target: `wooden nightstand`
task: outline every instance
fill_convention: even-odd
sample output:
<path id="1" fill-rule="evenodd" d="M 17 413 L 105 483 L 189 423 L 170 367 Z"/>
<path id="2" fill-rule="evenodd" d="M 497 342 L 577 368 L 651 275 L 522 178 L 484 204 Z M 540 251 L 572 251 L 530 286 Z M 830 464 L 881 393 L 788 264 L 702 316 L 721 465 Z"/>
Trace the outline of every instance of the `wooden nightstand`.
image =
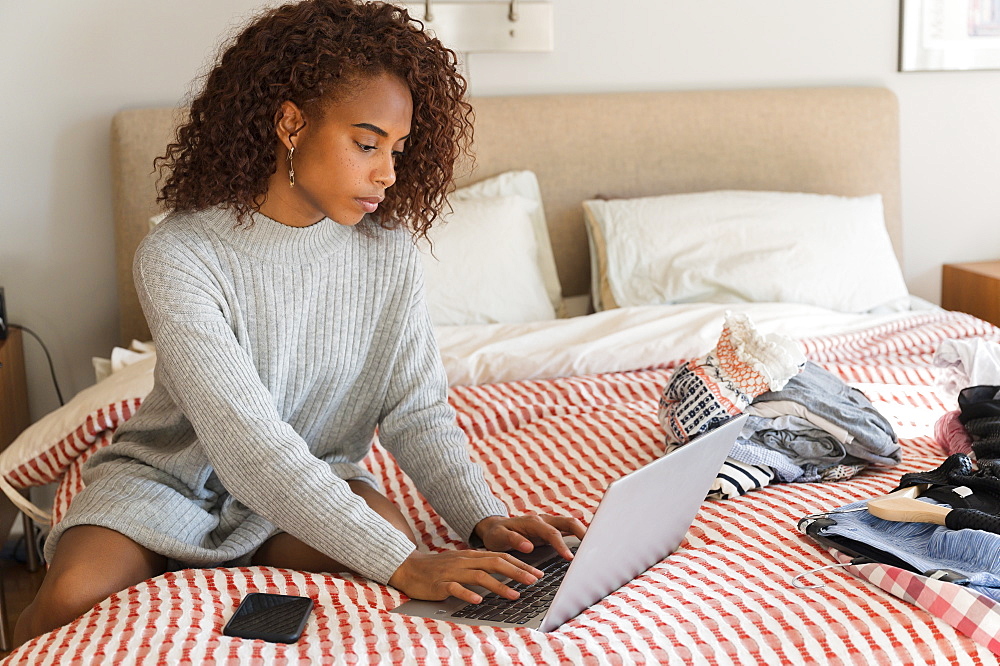
<path id="1" fill-rule="evenodd" d="M 942 308 L 969 313 L 1000 327 L 1000 261 L 981 262 L 944 265 L 942 277 Z"/>
<path id="2" fill-rule="evenodd" d="M 25 429 L 30 425 L 25 368 L 23 351 L 22 330 L 10 327 L 6 340 L 0 340 L 0 450 L 4 449 Z"/>
<path id="3" fill-rule="evenodd" d="M 22 330 L 9 327 L 7 339 L 0 341 L 0 450 L 4 449 L 25 429 L 30 425 L 30 418 L 27 395 L 27 386 L 23 350 Z M 0 541 L 5 541 L 19 512 L 7 496 L 0 493 Z M 9 650 L 11 646 L 3 587 L 0 583 L 0 650 Z M 33 530 L 29 519 L 24 516 L 25 534 L 31 535 Z M 34 562 L 29 565 L 29 570 L 34 571 L 39 565 Z M 37 560 L 32 549 L 33 558 Z"/>

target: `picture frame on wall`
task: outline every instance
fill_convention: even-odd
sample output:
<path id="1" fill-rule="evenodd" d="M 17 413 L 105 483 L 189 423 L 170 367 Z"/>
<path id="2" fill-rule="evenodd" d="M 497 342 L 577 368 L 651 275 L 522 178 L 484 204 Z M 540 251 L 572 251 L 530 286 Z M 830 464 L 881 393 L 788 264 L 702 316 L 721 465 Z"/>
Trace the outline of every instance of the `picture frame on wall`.
<path id="1" fill-rule="evenodd" d="M 1000 69 L 1000 0 L 900 0 L 900 17 L 899 71 L 948 71 Z"/>

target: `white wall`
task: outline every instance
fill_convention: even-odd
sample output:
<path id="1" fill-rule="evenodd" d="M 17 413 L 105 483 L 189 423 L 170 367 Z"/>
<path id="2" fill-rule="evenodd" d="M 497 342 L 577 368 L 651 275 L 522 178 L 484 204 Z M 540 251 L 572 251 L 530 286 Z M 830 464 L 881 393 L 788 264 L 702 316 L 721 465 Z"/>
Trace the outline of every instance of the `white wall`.
<path id="1" fill-rule="evenodd" d="M 905 273 L 912 293 L 937 301 L 942 263 L 1000 257 L 1000 189 L 995 186 L 1000 168 L 1000 72 L 896 73 L 898 4 L 895 0 L 574 0 L 555 0 L 556 51 L 548 54 L 475 54 L 468 59 L 473 95 L 529 93 L 843 85 L 884 85 L 897 92 L 901 109 Z M 158 3 L 129 0 L 39 0 L 18 3 L 0 0 L 0 138 L 0 284 L 6 288 L 11 319 L 37 330 L 51 348 L 64 392 L 69 395 L 93 382 L 90 356 L 106 356 L 117 340 L 108 132 L 111 115 L 123 108 L 178 104 L 207 62 L 224 32 L 267 2 L 260 0 L 174 0 Z M 43 355 L 31 341 L 27 342 L 32 412 L 36 418 L 56 405 Z"/>

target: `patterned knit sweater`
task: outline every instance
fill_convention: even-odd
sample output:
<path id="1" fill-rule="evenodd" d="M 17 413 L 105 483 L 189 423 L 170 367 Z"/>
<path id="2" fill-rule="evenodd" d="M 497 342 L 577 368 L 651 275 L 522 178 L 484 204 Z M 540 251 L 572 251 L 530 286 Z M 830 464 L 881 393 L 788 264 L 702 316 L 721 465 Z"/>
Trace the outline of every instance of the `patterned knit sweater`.
<path id="1" fill-rule="evenodd" d="M 84 502 L 79 513 L 108 512 L 100 521 L 70 514 L 66 523 L 96 522 L 119 530 L 154 550 L 185 563 L 206 564 L 237 558 L 259 546 L 262 539 L 279 528 L 374 581 L 385 582 L 414 548 L 411 542 L 350 490 L 345 480 L 358 478 L 377 483 L 358 464 L 370 450 L 376 426 L 380 440 L 448 524 L 465 540 L 483 517 L 508 514 L 467 454 L 467 441 L 446 401 L 447 385 L 423 296 L 419 256 L 406 230 L 387 231 L 365 221 L 365 229 L 346 227 L 327 219 L 306 228 L 294 228 L 255 214 L 252 226 L 237 226 L 231 212 L 217 208 L 169 217 L 142 242 L 133 265 L 138 294 L 158 349 L 154 389 L 135 416 L 120 429 L 114 443 L 89 460 L 84 477 L 88 485 L 130 474 L 141 478 L 141 501 L 158 512 L 136 516 L 136 501 L 101 507 L 96 501 Z"/>

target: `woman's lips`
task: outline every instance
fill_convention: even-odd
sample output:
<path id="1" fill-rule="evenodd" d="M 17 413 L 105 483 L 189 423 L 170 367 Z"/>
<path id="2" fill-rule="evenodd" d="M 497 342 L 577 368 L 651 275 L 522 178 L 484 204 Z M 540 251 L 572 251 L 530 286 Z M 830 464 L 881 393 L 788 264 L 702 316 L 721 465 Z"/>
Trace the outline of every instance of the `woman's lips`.
<path id="1" fill-rule="evenodd" d="M 378 197 L 369 197 L 365 198 L 358 198 L 356 199 L 367 214 L 373 213 L 377 210 L 378 206 L 382 199 Z"/>

